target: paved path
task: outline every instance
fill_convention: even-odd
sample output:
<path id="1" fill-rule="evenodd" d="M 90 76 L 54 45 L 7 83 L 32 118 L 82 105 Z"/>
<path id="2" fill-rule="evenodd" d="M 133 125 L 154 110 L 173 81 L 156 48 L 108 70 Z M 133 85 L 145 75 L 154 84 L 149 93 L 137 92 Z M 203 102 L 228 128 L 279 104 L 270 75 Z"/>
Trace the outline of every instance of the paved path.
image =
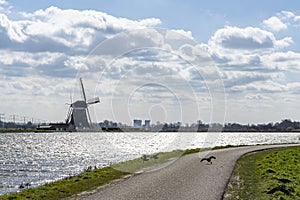
<path id="1" fill-rule="evenodd" d="M 277 147 L 292 146 L 290 145 L 269 145 L 267 146 L 261 146 L 243 147 L 217 150 L 207 153 L 203 152 L 200 154 L 193 154 L 182 157 L 172 164 L 157 171 L 144 173 L 132 177 L 128 179 L 111 185 L 89 196 L 85 197 L 82 196 L 75 199 L 88 199 L 121 200 L 134 200 L 139 199 L 147 200 L 160 199 L 197 200 L 217 200 L 222 199 L 222 196 L 228 181 L 231 175 L 236 162 L 240 156 L 248 152 Z M 205 162 L 200 163 L 199 157 L 213 155 L 217 157 L 217 159 L 213 161 L 212 165 L 205 164 Z"/>

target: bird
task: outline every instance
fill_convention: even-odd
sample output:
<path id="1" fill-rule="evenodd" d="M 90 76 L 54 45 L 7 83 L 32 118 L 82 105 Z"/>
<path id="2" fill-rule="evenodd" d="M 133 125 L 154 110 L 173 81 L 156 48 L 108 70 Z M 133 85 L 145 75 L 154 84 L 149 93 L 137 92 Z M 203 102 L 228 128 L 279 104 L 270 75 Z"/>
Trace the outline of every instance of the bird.
<path id="1" fill-rule="evenodd" d="M 31 183 L 28 182 L 24 184 L 23 182 L 22 182 L 19 187 L 20 189 L 24 189 L 26 185 L 27 189 L 29 188 L 30 185 L 31 187 Z"/>
<path id="2" fill-rule="evenodd" d="M 25 188 L 24 184 L 22 182 L 19 187 L 21 189 Z"/>
<path id="3" fill-rule="evenodd" d="M 216 159 L 216 157 L 215 156 L 211 156 L 207 158 L 203 158 L 199 161 L 202 162 L 206 160 L 208 163 L 212 164 L 212 159 Z"/>
<path id="4" fill-rule="evenodd" d="M 31 183 L 27 182 L 26 184 L 25 182 L 25 186 L 27 187 L 28 190 L 29 186 L 31 186 Z"/>
<path id="5" fill-rule="evenodd" d="M 146 155 L 143 155 L 141 158 L 143 162 L 146 161 L 150 160 L 148 159 L 150 158 Z"/>

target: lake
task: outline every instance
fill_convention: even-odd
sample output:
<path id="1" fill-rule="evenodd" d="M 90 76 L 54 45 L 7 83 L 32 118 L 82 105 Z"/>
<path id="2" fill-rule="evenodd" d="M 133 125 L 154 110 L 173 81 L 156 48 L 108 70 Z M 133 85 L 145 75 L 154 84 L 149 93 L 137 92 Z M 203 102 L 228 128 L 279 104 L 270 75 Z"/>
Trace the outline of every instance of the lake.
<path id="1" fill-rule="evenodd" d="M 284 143 L 299 143 L 300 133 L 216 133 L 212 132 L 206 133 L 157 133 L 141 132 L 129 133 L 93 132 L 89 133 L 86 132 L 82 133 L 0 133 L 0 194 L 19 191 L 19 184 L 30 182 L 33 188 L 68 176 L 77 174 L 81 172 L 89 166 L 105 167 L 111 164 L 136 158 L 144 154 L 169 151 L 180 149 L 203 147 L 223 146 L 228 144 L 235 145 L 248 145 L 261 144 Z"/>

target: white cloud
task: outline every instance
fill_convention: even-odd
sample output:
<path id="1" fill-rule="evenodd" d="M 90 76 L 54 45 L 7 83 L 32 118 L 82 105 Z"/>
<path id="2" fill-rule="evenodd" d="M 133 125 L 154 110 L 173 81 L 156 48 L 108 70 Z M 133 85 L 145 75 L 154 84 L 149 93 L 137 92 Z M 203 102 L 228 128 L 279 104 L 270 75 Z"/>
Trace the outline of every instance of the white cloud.
<path id="1" fill-rule="evenodd" d="M 285 88 L 285 84 L 287 77 L 286 72 L 293 70 L 299 70 L 300 68 L 299 64 L 300 62 L 298 53 L 287 51 L 289 52 L 284 51 L 284 48 L 289 47 L 293 42 L 292 38 L 288 37 L 281 39 L 277 39 L 274 34 L 268 31 L 253 27 L 240 28 L 238 27 L 227 27 L 217 30 L 215 34 L 211 37 L 206 46 L 216 64 L 219 66 L 225 86 L 229 92 L 240 93 L 245 93 L 249 91 L 270 93 L 271 92 L 280 93 L 289 91 Z"/>
<path id="2" fill-rule="evenodd" d="M 10 51 L 0 50 L 0 65 L 20 65 L 34 67 L 41 65 L 45 65 L 55 63 L 55 61 L 63 56 L 63 54 L 59 53 L 46 52 L 32 53 L 26 52 Z"/>
<path id="3" fill-rule="evenodd" d="M 249 94 L 245 96 L 246 99 L 253 100 L 271 100 L 271 98 L 267 96 L 260 94 Z"/>
<path id="4" fill-rule="evenodd" d="M 262 63 L 263 61 L 264 66 L 275 69 L 279 70 L 290 71 L 300 71 L 300 53 L 298 53 L 291 51 L 287 51 L 289 52 L 273 52 L 272 54 L 262 55 L 261 57 Z"/>
<path id="5" fill-rule="evenodd" d="M 233 27 L 226 27 L 221 29 L 220 29 L 212 36 L 208 42 L 207 48 L 215 62 L 226 75 L 223 77 L 226 85 L 231 87 L 240 84 L 247 84 L 253 82 L 264 80 L 272 80 L 275 78 L 282 77 L 282 71 L 274 71 L 277 69 L 283 69 L 277 67 L 272 60 L 270 63 L 270 58 L 273 54 L 275 57 L 277 52 L 290 45 L 293 42 L 291 38 L 287 37 L 278 40 L 272 33 L 258 28 L 250 27 L 243 28 Z M 285 54 L 285 51 L 280 53 Z"/>
<path id="6" fill-rule="evenodd" d="M 278 16 L 284 20 L 290 19 L 295 17 L 295 14 L 293 12 L 289 11 L 282 11 L 279 13 L 277 13 Z"/>
<path id="7" fill-rule="evenodd" d="M 227 27 L 217 30 L 214 35 L 209 39 L 208 45 L 213 49 L 226 49 L 232 52 L 232 50 L 245 51 L 249 51 L 266 50 L 270 49 L 287 47 L 292 43 L 292 39 L 287 37 L 280 40 L 277 40 L 274 35 L 270 32 L 258 28 L 250 27 L 243 28 L 235 27 L 231 27 L 227 26 Z"/>
<path id="8" fill-rule="evenodd" d="M 288 11 L 282 11 L 277 13 L 276 12 L 276 16 L 273 16 L 268 19 L 264 20 L 262 24 L 263 24 L 266 29 L 273 31 L 278 31 L 283 30 L 288 28 L 288 26 L 292 26 L 296 27 L 300 26 L 300 16 L 296 15 L 294 12 Z"/>
<path id="9" fill-rule="evenodd" d="M 296 94 L 300 94 L 300 82 L 290 82 L 292 83 L 288 83 L 286 86 L 287 90 L 291 92 Z"/>
<path id="10" fill-rule="evenodd" d="M 192 40 L 194 39 L 192 35 L 192 32 L 191 31 L 179 30 L 173 30 L 171 31 L 167 31 L 166 38 L 166 39 L 175 40 L 184 40 L 189 39 L 187 40 Z"/>
<path id="11" fill-rule="evenodd" d="M 231 88 L 230 90 L 234 92 L 254 91 L 257 92 L 273 93 L 277 93 L 284 92 L 285 90 L 285 86 L 279 83 L 269 80 L 265 81 L 260 81 L 247 84 L 241 85 L 237 85 Z"/>
<path id="12" fill-rule="evenodd" d="M 154 27 L 161 24 L 161 20 L 157 18 L 147 18 L 149 19 L 145 19 L 138 21 L 139 25 L 146 27 Z"/>
<path id="13" fill-rule="evenodd" d="M 10 39 L 17 42 L 23 42 L 28 38 L 26 34 L 23 31 L 24 28 L 27 22 L 25 21 L 10 21 L 6 15 L 4 14 L 0 14 L 0 28 L 3 28 L 7 33 L 7 35 L 9 38 Z"/>
<path id="14" fill-rule="evenodd" d="M 282 20 L 286 22 L 286 24 L 293 26 L 299 27 L 300 25 L 300 16 L 295 14 L 295 13 L 288 11 L 281 11 L 281 12 L 277 14 L 280 18 L 281 17 Z"/>
<path id="15" fill-rule="evenodd" d="M 287 29 L 287 25 L 282 22 L 278 17 L 273 16 L 268 19 L 263 21 L 263 25 L 268 29 L 272 31 L 278 31 L 282 30 Z"/>
<path id="16" fill-rule="evenodd" d="M 22 13 L 20 16 L 24 18 L 20 20 L 11 20 L 4 14 L 0 14 L 0 26 L 6 30 L 7 37 L 13 42 L 23 43 L 25 42 L 38 43 L 40 47 L 49 43 L 56 43 L 59 45 L 69 48 L 74 48 L 78 50 L 90 50 L 89 47 L 97 42 L 98 43 L 111 36 L 123 31 L 127 31 L 149 27 L 156 26 L 162 22 L 158 19 L 154 18 L 143 19 L 139 21 L 130 20 L 125 18 L 118 18 L 99 11 L 87 10 L 82 11 L 69 9 L 62 9 L 55 7 L 50 7 L 43 10 L 38 10 L 32 13 Z M 9 48 L 13 48 L 12 44 Z"/>
<path id="17" fill-rule="evenodd" d="M 86 57 L 84 56 L 71 56 L 67 58 L 68 59 L 64 61 L 64 64 L 65 66 L 73 68 L 77 70 L 87 70 L 89 69 L 85 61 L 86 61 Z"/>
<path id="18" fill-rule="evenodd" d="M 0 0 L 0 5 L 8 5 L 8 2 L 5 0 Z"/>
<path id="19" fill-rule="evenodd" d="M 0 0 L 0 11 L 3 12 L 10 13 L 11 5 L 10 7 L 8 1 L 4 0 Z"/>

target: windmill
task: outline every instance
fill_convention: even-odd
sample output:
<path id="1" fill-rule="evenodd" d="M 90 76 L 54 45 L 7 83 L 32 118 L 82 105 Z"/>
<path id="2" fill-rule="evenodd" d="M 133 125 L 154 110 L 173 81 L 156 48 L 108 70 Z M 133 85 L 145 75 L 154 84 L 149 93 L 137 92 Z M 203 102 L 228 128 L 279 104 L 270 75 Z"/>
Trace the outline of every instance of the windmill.
<path id="1" fill-rule="evenodd" d="M 80 83 L 80 87 L 82 96 L 82 100 L 78 100 L 74 102 L 71 102 L 68 112 L 66 122 L 68 131 L 69 130 L 91 130 L 92 128 L 92 123 L 90 115 L 88 108 L 89 105 L 95 104 L 100 102 L 99 97 L 95 97 L 91 99 L 87 100 L 82 80 L 82 78 L 79 79 Z"/>

